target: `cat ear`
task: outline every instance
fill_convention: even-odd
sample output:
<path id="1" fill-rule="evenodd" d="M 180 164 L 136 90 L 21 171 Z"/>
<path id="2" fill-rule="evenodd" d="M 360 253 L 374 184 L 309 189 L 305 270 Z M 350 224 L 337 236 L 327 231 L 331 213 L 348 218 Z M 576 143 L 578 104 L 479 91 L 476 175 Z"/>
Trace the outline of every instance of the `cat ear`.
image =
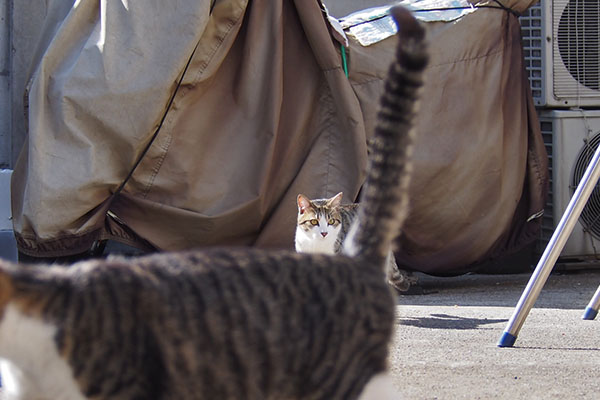
<path id="1" fill-rule="evenodd" d="M 340 192 L 337 194 L 328 201 L 328 205 L 332 207 L 335 207 L 340 205 L 342 200 L 343 194 L 343 192 Z"/>
<path id="2" fill-rule="evenodd" d="M 310 205 L 310 200 L 305 196 L 301 194 L 299 194 L 297 198 L 297 200 L 298 210 L 300 214 L 303 214 Z"/>

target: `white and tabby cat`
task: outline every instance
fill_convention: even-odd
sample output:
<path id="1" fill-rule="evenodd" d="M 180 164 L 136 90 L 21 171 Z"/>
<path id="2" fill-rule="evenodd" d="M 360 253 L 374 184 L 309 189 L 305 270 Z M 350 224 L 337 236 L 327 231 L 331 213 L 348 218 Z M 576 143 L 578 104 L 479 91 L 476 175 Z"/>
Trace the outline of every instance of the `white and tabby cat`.
<path id="1" fill-rule="evenodd" d="M 94 400 L 192 400 L 373 399 L 397 399 L 386 372 L 388 348 L 395 322 L 393 296 L 381 276 L 385 259 L 406 215 L 410 160 L 413 112 L 426 60 L 423 29 L 404 8 L 392 10 L 400 29 L 398 54 L 387 81 L 361 203 L 355 225 L 344 244 L 343 254 L 330 255 L 251 249 L 221 249 L 158 254 L 132 259 L 116 258 L 79 262 L 69 267 L 17 265 L 0 260 L 0 355 L 4 360 L 2 364 L 4 399 Z"/>
<path id="2" fill-rule="evenodd" d="M 357 204 L 348 204 L 342 205 L 342 191 L 333 197 L 324 199 L 311 199 L 300 193 L 297 198 L 298 213 L 295 237 L 295 247 L 297 252 L 331 254 L 338 254 L 341 250 L 341 244 L 347 233 L 356 214 Z"/>
<path id="3" fill-rule="evenodd" d="M 342 204 L 343 193 L 341 192 L 330 198 L 311 199 L 302 194 L 298 194 L 297 201 L 298 211 L 295 238 L 295 249 L 299 252 L 310 253 L 337 254 L 341 252 L 343 243 L 357 214 L 358 203 Z M 386 263 L 385 273 L 388 283 L 401 293 L 408 293 L 409 289 L 414 288 L 417 281 L 416 277 L 409 272 L 398 267 L 394 254 L 390 249 Z"/>

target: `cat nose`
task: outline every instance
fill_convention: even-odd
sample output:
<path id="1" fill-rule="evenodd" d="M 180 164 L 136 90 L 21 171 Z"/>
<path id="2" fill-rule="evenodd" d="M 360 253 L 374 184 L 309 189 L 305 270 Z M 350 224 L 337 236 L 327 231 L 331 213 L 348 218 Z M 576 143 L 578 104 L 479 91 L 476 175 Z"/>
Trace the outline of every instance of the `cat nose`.
<path id="1" fill-rule="evenodd" d="M 321 232 L 322 237 L 326 237 L 328 234 L 328 232 Z"/>

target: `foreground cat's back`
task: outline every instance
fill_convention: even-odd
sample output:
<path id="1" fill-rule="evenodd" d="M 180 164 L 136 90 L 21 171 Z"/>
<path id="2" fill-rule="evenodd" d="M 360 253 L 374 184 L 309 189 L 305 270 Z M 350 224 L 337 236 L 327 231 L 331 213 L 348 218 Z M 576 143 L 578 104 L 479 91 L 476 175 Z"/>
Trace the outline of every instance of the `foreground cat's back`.
<path id="1" fill-rule="evenodd" d="M 14 297 L 2 306 L 5 310 L 8 304 L 26 314 L 55 326 L 57 349 L 72 370 L 75 380 L 81 387 L 84 398 L 119 399 L 149 398 L 156 399 L 197 399 L 200 392 L 205 399 L 318 399 L 355 398 L 370 376 L 385 370 L 387 347 L 393 324 L 393 301 L 381 279 L 356 266 L 355 260 L 340 257 L 343 261 L 320 255 L 308 256 L 285 252 L 215 250 L 201 253 L 163 254 L 132 260 L 89 261 L 61 271 L 53 266 L 42 272 L 25 267 L 9 280 L 3 275 L 2 286 L 11 288 Z M 13 343 L 3 343 L 0 351 L 6 346 L 28 349 L 28 343 L 18 343 L 20 337 L 12 337 Z"/>

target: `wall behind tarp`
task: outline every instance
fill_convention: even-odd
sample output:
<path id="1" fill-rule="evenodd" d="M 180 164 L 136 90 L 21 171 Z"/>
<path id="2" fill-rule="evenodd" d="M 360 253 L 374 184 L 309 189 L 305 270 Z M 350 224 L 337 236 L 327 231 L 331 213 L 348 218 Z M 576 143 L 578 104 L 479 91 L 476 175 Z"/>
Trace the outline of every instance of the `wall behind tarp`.
<path id="1" fill-rule="evenodd" d="M 343 72 L 339 42 L 335 40 L 317 1 L 192 1 L 128 3 L 82 0 L 69 9 L 56 0 L 45 25 L 48 39 L 41 45 L 27 92 L 29 137 L 14 171 L 12 184 L 14 228 L 20 252 L 36 257 L 61 256 L 84 252 L 95 241 L 110 237 L 139 247 L 173 250 L 212 245 L 249 245 L 292 248 L 297 193 L 323 197 L 344 191 L 346 199 L 353 199 L 359 191 L 383 78 L 392 54 L 394 37 L 364 48 L 349 36 L 349 80 Z M 420 115 L 411 214 L 406 224 L 400 259 L 406 266 L 431 273 L 455 271 L 486 259 L 511 252 L 531 242 L 540 224 L 529 216 L 542 209 L 546 178 L 545 155 L 523 72 L 517 16 L 501 9 L 482 9 L 451 23 L 428 23 L 432 53 Z"/>

